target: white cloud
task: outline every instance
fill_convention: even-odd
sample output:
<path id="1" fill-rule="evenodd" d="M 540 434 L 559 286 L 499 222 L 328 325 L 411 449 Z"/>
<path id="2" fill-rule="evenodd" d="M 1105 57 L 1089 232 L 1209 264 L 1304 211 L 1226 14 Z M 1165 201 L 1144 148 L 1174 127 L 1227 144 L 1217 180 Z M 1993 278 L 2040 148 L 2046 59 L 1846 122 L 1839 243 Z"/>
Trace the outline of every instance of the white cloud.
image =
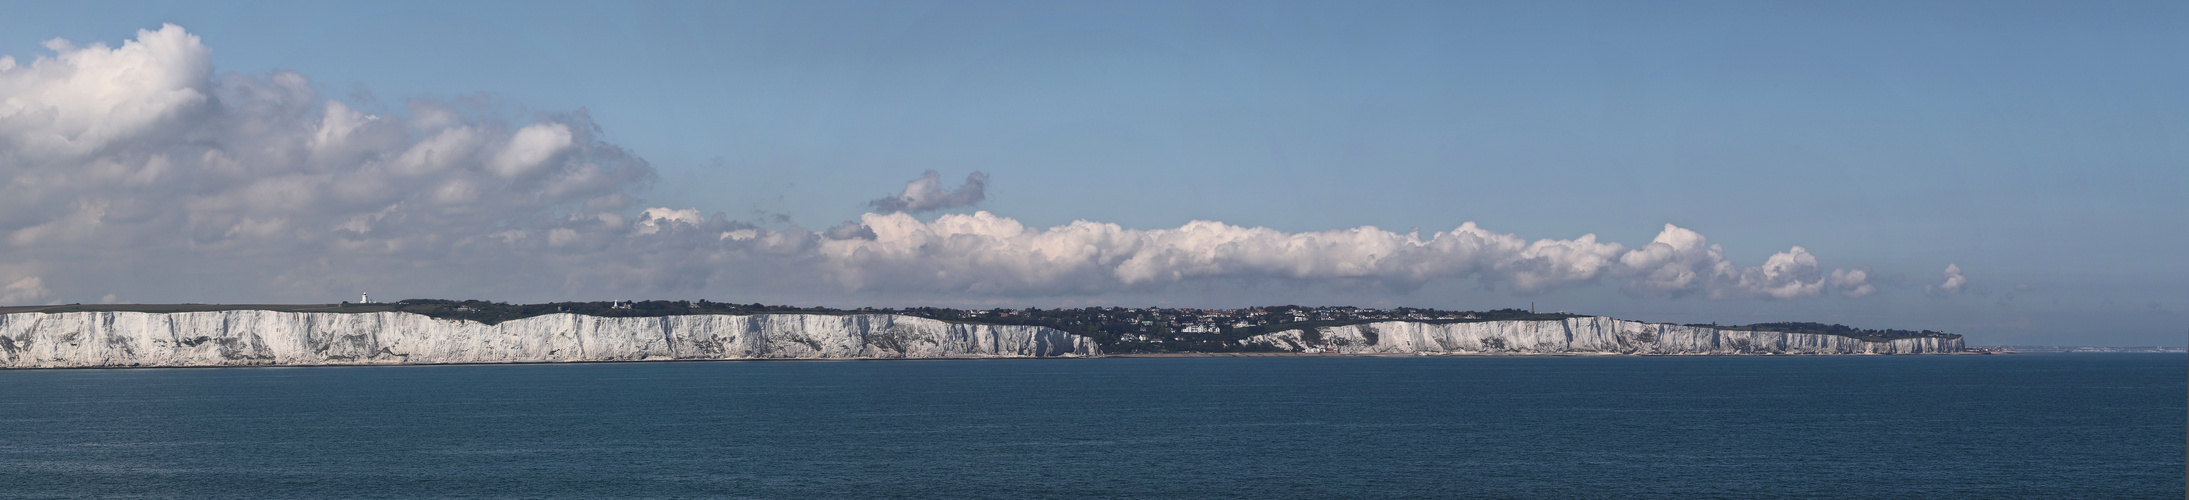
<path id="1" fill-rule="evenodd" d="M 1814 296 L 1820 294 L 1825 281 L 1817 266 L 1817 260 L 1802 247 L 1796 246 L 1787 251 L 1773 254 L 1762 267 L 1732 270 L 1732 286 L 1717 290 L 1712 293 L 1748 293 L 1763 297 L 1786 299 Z"/>
<path id="2" fill-rule="evenodd" d="M 652 234 L 665 228 L 674 227 L 680 224 L 695 227 L 705 222 L 705 218 L 697 209 L 674 209 L 661 207 L 647 209 L 641 212 L 637 228 L 639 234 Z"/>
<path id="3" fill-rule="evenodd" d="M 552 115 L 514 126 L 495 117 L 459 114 L 453 104 L 413 100 L 407 121 L 319 97 L 307 78 L 294 73 L 216 74 L 201 39 L 169 24 L 116 47 L 50 42 L 51 55 L 25 64 L 0 64 L 0 175 L 0 233 L 16 251 L 6 259 L 18 264 L 107 257 L 122 262 L 172 261 L 200 272 L 204 260 L 238 259 L 237 268 L 217 272 L 284 279 L 316 289 L 327 284 L 295 266 L 341 270 L 377 262 L 448 262 L 464 266 L 508 261 L 470 249 L 486 234 L 555 229 L 557 214 L 614 212 L 624 209 L 653 170 L 643 161 L 593 137 L 593 128 L 584 113 Z M 75 287 L 61 266 L 45 266 L 43 286 Z"/>
<path id="4" fill-rule="evenodd" d="M 1954 295 L 1961 293 L 1966 287 L 1968 280 L 1957 265 L 1950 263 L 1943 272 L 1944 281 L 1937 285 L 1926 285 L 1926 292 L 1935 294 Z"/>
<path id="5" fill-rule="evenodd" d="M 1083 220 L 1043 231 L 984 211 L 968 215 L 945 215 L 926 223 L 905 214 L 866 214 L 859 222 L 874 238 L 827 238 L 818 243 L 826 275 L 852 290 L 909 290 L 984 293 L 1094 293 L 1159 287 L 1194 280 L 1278 279 L 1375 284 L 1404 291 L 1431 280 L 1469 278 L 1524 294 L 1590 284 L 1606 278 L 1627 280 L 1627 291 L 1643 295 L 1679 295 L 1702 292 L 1713 298 L 1790 299 L 1815 296 L 1830 288 L 1853 298 L 1874 292 L 1864 271 L 1821 271 L 1814 256 L 1799 246 L 1773 256 L 1761 267 L 1740 267 L 1724 259 L 1722 250 L 1695 232 L 1669 225 L 1652 244 L 1633 250 L 1586 235 L 1568 240 L 1532 240 L 1484 230 L 1472 223 L 1424 237 L 1371 227 L 1298 233 L 1197 220 L 1175 229 L 1138 230 Z"/>
<path id="6" fill-rule="evenodd" d="M 1732 263 L 1725 257 L 1723 248 L 1694 231 L 1669 224 L 1651 243 L 1621 255 L 1620 262 L 1631 279 L 1625 289 L 1636 294 L 1681 296 L 1701 292 L 1712 298 L 1755 298 L 1790 299 L 1817 296 L 1829 288 L 1849 297 L 1861 297 L 1875 292 L 1866 271 L 1838 269 L 1826 275 L 1814 256 L 1800 245 L 1770 256 L 1762 266 L 1743 268 Z"/>
<path id="7" fill-rule="evenodd" d="M 435 174 L 459 165 L 466 161 L 480 145 L 480 132 L 473 127 L 458 126 L 444 129 L 426 139 L 413 144 L 388 166 L 390 173 L 408 176 Z"/>
<path id="8" fill-rule="evenodd" d="M 35 276 L 31 276 L 18 279 L 0 287 L 0 304 L 28 304 L 38 302 L 51 295 L 51 291 L 45 288 L 42 278 Z"/>
<path id="9" fill-rule="evenodd" d="M 1627 284 L 1627 291 L 1648 294 L 1683 295 L 1704 289 L 1718 270 L 1717 264 L 1724 261 L 1723 250 L 1717 245 L 1709 244 L 1704 235 L 1666 223 L 1664 230 L 1648 244 L 1622 255 L 1619 263 L 1636 273 L 1637 278 Z"/>
<path id="10" fill-rule="evenodd" d="M 57 38 L 44 44 L 56 55 L 37 58 L 27 65 L 10 63 L 0 66 L 0 122 L 0 158 L 9 161 L 35 161 L 82 156 L 145 135 L 209 102 L 210 52 L 197 37 L 170 23 L 157 30 L 139 30 L 137 38 L 113 49 L 101 43 L 81 48 Z"/>
<path id="11" fill-rule="evenodd" d="M 1633 248 L 1591 236 L 1532 240 L 1466 223 L 1447 231 L 1398 233 L 1374 227 L 1295 232 L 1198 220 L 1175 228 L 1133 229 L 1089 220 L 1040 229 L 986 212 L 946 215 L 925 222 L 909 213 L 973 206 L 985 199 L 986 174 L 973 171 L 957 189 L 945 189 L 933 170 L 908 183 L 900 194 L 871 202 L 878 211 L 820 233 L 794 226 L 770 229 L 666 206 L 627 213 L 654 172 L 644 161 L 603 140 L 583 112 L 517 122 L 462 112 L 480 107 L 425 100 L 410 101 L 399 111 L 365 109 L 319 96 L 308 79 L 295 73 L 215 74 L 200 39 L 171 24 L 115 48 L 52 43 L 55 54 L 24 64 L 0 59 L 0 212 L 8 253 L 0 254 L 0 302 L 14 303 L 124 291 L 132 300 L 207 301 L 206 292 L 265 300 L 339 300 L 360 289 L 416 296 L 469 296 L 506 300 L 591 297 L 640 289 L 686 293 L 728 289 L 969 297 L 1131 293 L 1210 283 L 1280 281 L 1324 288 L 1409 291 L 1435 281 L 1472 280 L 1486 287 L 1525 295 L 1614 281 L 1634 296 L 1793 299 L 1835 292 L 1854 298 L 1874 293 L 1866 270 L 1825 269 L 1801 246 L 1773 255 L 1758 267 L 1740 267 L 1700 233 L 1668 224 L 1649 244 Z M 111 262 L 134 265 L 132 273 L 88 272 Z"/>
<path id="12" fill-rule="evenodd" d="M 567 125 L 559 123 L 538 123 L 521 128 L 510 140 L 507 146 L 490 161 L 489 166 L 493 172 L 506 178 L 516 178 L 533 172 L 554 156 L 571 147 L 572 135 Z"/>

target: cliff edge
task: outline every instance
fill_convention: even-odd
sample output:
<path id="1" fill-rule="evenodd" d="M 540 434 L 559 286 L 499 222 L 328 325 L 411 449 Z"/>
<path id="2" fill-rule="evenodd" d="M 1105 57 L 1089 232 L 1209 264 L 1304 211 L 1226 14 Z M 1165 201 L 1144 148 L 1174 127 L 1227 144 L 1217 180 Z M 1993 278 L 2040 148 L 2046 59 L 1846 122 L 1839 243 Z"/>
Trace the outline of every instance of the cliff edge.
<path id="1" fill-rule="evenodd" d="M 501 363 L 674 360 L 984 358 L 1096 356 L 1102 353 L 1094 340 L 1045 327 L 954 323 L 899 315 L 821 315 L 817 314 L 699 315 L 612 318 L 565 314 L 532 317 L 489 325 L 406 313 L 309 313 L 248 310 L 175 313 L 88 312 L 0 314 L 0 368 L 365 365 L 398 364 Z"/>

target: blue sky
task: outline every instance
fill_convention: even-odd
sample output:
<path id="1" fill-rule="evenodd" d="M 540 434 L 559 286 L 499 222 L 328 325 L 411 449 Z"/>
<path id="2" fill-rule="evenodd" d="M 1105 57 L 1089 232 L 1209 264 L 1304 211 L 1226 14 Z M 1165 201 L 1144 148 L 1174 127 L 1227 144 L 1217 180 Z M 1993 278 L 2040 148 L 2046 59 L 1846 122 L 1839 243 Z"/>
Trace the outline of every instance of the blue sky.
<path id="1" fill-rule="evenodd" d="M 1975 343 L 2183 345 L 2189 300 L 2188 229 L 2189 67 L 2177 62 L 2189 43 L 2189 8 L 2179 3 L 1894 2 L 1805 5 L 1742 3 L 1043 3 L 1015 2 L 395 3 L 363 5 L 54 2 L 19 6 L 0 25 L 0 51 L 28 66 L 49 39 L 116 46 L 170 22 L 202 40 L 216 75 L 291 71 L 308 79 L 315 99 L 386 117 L 412 117 L 414 99 L 442 103 L 509 130 L 583 109 L 599 139 L 641 159 L 651 176 L 620 185 L 634 201 L 614 210 L 635 218 L 645 208 L 695 209 L 713 222 L 768 232 L 837 227 L 931 169 L 950 187 L 975 170 L 989 176 L 980 204 L 911 214 L 924 221 L 982 210 L 1038 229 L 1086 220 L 1151 231 L 1203 220 L 1297 234 L 1371 226 L 1399 233 L 1448 231 L 1465 221 L 1528 240 L 1595 237 L 1638 249 L 1671 224 L 1706 235 L 1734 265 L 1756 266 L 1796 245 L 1813 254 L 1821 270 L 1862 269 L 1876 291 L 1855 297 L 1825 292 L 1791 299 L 1640 294 L 1611 276 L 1538 291 L 1466 272 L 1409 286 L 1365 286 L 1352 278 L 1295 282 L 1220 274 L 1155 287 L 1051 285 L 1029 294 L 995 293 L 981 283 L 883 289 L 777 286 L 770 281 L 590 286 L 566 276 L 551 294 L 328 274 L 324 282 L 381 287 L 398 296 L 488 295 L 507 300 L 669 297 L 836 304 L 1243 305 L 1276 301 L 1480 308 L 1545 303 L 1581 312 L 1675 322 L 1802 320 L 1967 332 Z M 17 255 L 18 274 L 42 276 L 33 301 L 184 301 L 194 292 L 157 271 L 65 278 L 65 259 Z M 303 264 L 196 293 L 232 301 L 281 299 L 317 276 Z M 119 293 L 138 279 L 168 284 L 165 292 Z M 1941 291 L 1948 263 L 1965 273 L 1967 285 Z"/>

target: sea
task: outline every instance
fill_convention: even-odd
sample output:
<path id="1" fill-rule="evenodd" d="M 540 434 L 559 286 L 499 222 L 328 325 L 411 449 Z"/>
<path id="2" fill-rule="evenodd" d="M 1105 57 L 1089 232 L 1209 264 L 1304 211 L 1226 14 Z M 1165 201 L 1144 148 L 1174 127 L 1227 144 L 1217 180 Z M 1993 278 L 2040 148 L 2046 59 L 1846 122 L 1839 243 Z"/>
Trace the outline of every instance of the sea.
<path id="1" fill-rule="evenodd" d="M 1228 357 L 1005 360 L 732 362 L 271 368 L 0 370 L 0 498 L 1962 498 L 2184 498 L 2189 357 L 2179 353 L 1766 357 Z"/>

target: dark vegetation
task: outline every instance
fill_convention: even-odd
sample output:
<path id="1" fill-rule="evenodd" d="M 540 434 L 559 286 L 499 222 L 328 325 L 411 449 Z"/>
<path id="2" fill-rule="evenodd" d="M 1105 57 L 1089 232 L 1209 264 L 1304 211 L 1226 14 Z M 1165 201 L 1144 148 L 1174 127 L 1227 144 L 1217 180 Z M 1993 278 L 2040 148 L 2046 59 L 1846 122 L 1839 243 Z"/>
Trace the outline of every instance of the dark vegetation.
<path id="1" fill-rule="evenodd" d="M 1566 313 L 1538 313 L 1522 309 L 1457 311 L 1417 308 L 1306 307 L 1293 305 L 1225 309 L 1096 307 L 1068 309 L 961 309 L 928 307 L 843 309 L 697 301 L 616 301 L 519 304 L 473 300 L 410 299 L 394 302 L 361 304 L 253 305 L 176 304 L 27 306 L 0 308 L 0 313 L 37 312 L 129 311 L 160 313 L 230 310 L 355 313 L 402 312 L 489 324 L 549 314 L 567 313 L 606 317 L 651 317 L 677 315 L 832 314 L 898 314 L 961 323 L 1043 326 L 1093 338 L 1109 353 L 1228 352 L 1254 350 L 1237 344 L 1247 337 L 1288 330 L 1302 330 L 1302 340 L 1319 344 L 1322 328 L 1365 324 L 1384 321 L 1407 321 L 1438 324 L 1497 321 L 1551 321 L 1584 316 Z M 1956 334 L 1931 331 L 1871 330 L 1817 323 L 1763 323 L 1741 326 L 1689 325 L 1732 330 L 1768 331 L 1838 335 L 1873 341 L 1921 337 L 1959 338 Z M 1362 332 L 1372 343 L 1379 334 L 1371 329 Z"/>

